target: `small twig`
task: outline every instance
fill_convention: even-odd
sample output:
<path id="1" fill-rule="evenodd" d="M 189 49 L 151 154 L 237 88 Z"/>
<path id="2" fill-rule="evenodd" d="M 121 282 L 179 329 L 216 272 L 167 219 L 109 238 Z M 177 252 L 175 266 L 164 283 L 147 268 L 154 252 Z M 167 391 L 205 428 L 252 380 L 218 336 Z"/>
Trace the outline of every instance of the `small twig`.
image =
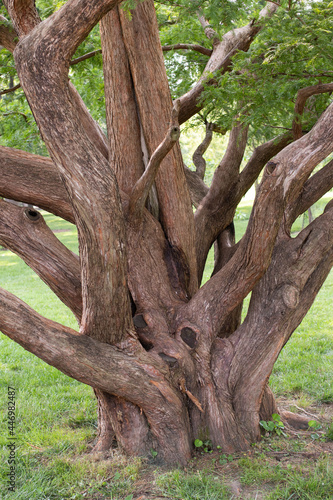
<path id="1" fill-rule="evenodd" d="M 161 162 L 172 148 L 179 138 L 180 134 L 180 129 L 178 120 L 178 116 L 180 107 L 180 100 L 175 100 L 173 107 L 171 121 L 171 125 L 163 141 L 154 152 L 149 162 L 145 171 L 135 185 L 132 191 L 129 206 L 129 215 L 136 215 L 140 217 L 144 208 L 149 192 L 153 184 Z"/>
<path id="2" fill-rule="evenodd" d="M 13 92 L 21 87 L 21 84 L 20 83 L 18 84 L 13 87 L 0 91 L 0 96 L 3 95 L 7 94 L 11 92 Z"/>
<path id="3" fill-rule="evenodd" d="M 302 408 L 296 405 L 296 404 L 292 405 L 299 410 L 310 416 L 311 416 L 317 419 L 319 417 L 315 415 L 308 412 Z"/>
<path id="4" fill-rule="evenodd" d="M 204 152 L 205 153 L 209 146 L 212 140 L 214 127 L 214 123 L 206 123 L 206 132 L 205 137 L 201 143 L 196 149 L 192 157 L 193 162 L 196 168 L 196 172 L 203 181 L 206 169 L 206 162 L 203 156 Z"/>
<path id="5" fill-rule="evenodd" d="M 197 398 L 188 390 L 185 384 L 185 380 L 183 377 L 180 381 L 180 389 L 182 393 L 186 394 L 189 398 L 202 413 L 204 411 L 201 404 Z"/>
<path id="6" fill-rule="evenodd" d="M 103 50 L 99 49 L 83 55 L 75 59 L 70 62 L 70 66 L 76 65 L 77 64 L 102 52 L 102 51 Z M 13 87 L 0 91 L 0 96 L 3 95 L 13 92 L 22 87 L 20 83 Z"/>
<path id="7" fill-rule="evenodd" d="M 161 46 L 163 51 L 180 50 L 191 50 L 196 51 L 210 57 L 213 51 L 212 50 L 197 44 L 189 44 L 177 43 L 179 44 Z"/>
<path id="8" fill-rule="evenodd" d="M 103 50 L 99 49 L 83 55 L 73 60 L 71 60 L 70 65 L 71 66 L 75 65 L 81 62 L 98 54 L 101 54 Z"/>
<path id="9" fill-rule="evenodd" d="M 220 38 L 217 32 L 211 27 L 209 23 L 201 13 L 198 13 L 198 18 L 201 25 L 207 38 L 211 40 L 212 40 L 213 45 L 216 45 L 220 43 Z"/>
<path id="10" fill-rule="evenodd" d="M 25 119 L 26 122 L 28 122 L 28 118 L 27 117 L 24 113 L 16 111 L 12 111 L 12 112 L 5 113 L 1 116 L 8 116 L 12 115 L 17 114 L 21 116 Z"/>

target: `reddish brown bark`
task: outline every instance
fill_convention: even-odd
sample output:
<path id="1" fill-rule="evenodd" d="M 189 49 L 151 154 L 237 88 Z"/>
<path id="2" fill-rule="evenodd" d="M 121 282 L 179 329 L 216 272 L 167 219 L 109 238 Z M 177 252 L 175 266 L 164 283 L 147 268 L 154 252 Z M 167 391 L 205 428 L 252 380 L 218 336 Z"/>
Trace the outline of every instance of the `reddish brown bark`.
<path id="1" fill-rule="evenodd" d="M 290 135 L 258 147 L 241 173 L 240 166 L 247 141 L 247 130 L 238 123 L 231 131 L 227 150 L 209 188 L 203 183 L 204 165 L 203 155 L 211 130 L 195 156 L 197 173 L 184 168 L 177 140 L 179 132 L 176 113 L 172 108 L 152 0 L 139 4 L 130 21 L 117 7 L 116 0 L 70 0 L 43 24 L 33 15 L 34 2 L 7 0 L 8 10 L 21 38 L 14 54 L 20 79 L 52 160 L 0 147 L 2 173 L 0 195 L 36 204 L 77 224 L 80 247 L 80 260 L 57 240 L 37 212 L 0 201 L 0 242 L 21 256 L 76 315 L 80 323 L 80 333 L 44 318 L 10 293 L 0 289 L 0 328 L 5 334 L 48 363 L 95 389 L 99 405 L 99 433 L 95 450 L 107 450 L 115 437 L 126 454 L 147 455 L 153 449 L 164 462 L 185 464 L 190 457 L 194 438 L 205 438 L 230 453 L 246 449 L 260 437 L 259 418 L 268 420 L 277 407 L 267 383 L 278 354 L 306 313 L 333 264 L 332 204 L 294 239 L 289 236 L 290 221 L 331 187 L 331 162 L 311 178 L 312 170 L 333 151 L 332 103 L 309 133 L 290 145 Z M 92 27 L 101 19 L 109 145 L 68 80 L 67 73 L 73 53 Z M 256 22 L 226 35 L 222 42 L 202 18 L 203 29 L 214 46 L 207 68 L 213 70 L 226 64 L 236 49 L 246 48 L 260 28 Z M 244 238 L 235 245 L 232 221 L 239 200 L 267 164 Z M 208 251 L 215 240 L 217 251 L 213 277 L 197 291 L 197 263 L 200 278 Z M 240 325 L 241 302 L 251 290 L 252 296 L 246 320 Z M 206 77 L 205 73 L 191 95 L 193 112 L 200 87 Z M 159 206 L 152 197 L 145 208 L 155 180 Z M 195 216 L 197 244 L 189 191 L 194 205 L 199 206 Z M 275 6 L 265 9 L 261 17 L 275 11 Z"/>
<path id="2" fill-rule="evenodd" d="M 4 47 L 11 52 L 13 52 L 17 43 L 16 41 L 18 37 L 17 38 L 17 34 L 15 31 L 10 25 L 6 18 L 4 16 L 0 15 L 0 45 Z"/>
<path id="3" fill-rule="evenodd" d="M 103 67 L 105 78 L 106 115 L 107 119 L 110 156 L 110 162 L 113 166 L 119 185 L 124 192 L 130 194 L 134 184 L 141 176 L 145 167 L 142 152 L 140 133 L 140 126 L 134 89 L 120 22 L 118 9 L 114 9 L 103 18 L 100 25 L 103 56 Z"/>
<path id="4" fill-rule="evenodd" d="M 0 161 L 1 165 L 0 188 L 0 196 L 10 199 L 27 203 L 32 204 L 49 211 L 71 222 L 74 222 L 72 207 L 70 203 L 59 173 L 57 171 L 51 159 L 25 152 L 20 150 L 8 148 L 0 146 Z"/>
<path id="5" fill-rule="evenodd" d="M 333 92 L 333 83 L 329 83 L 327 84 L 320 84 L 308 87 L 303 88 L 298 91 L 294 111 L 295 117 L 292 124 L 294 139 L 302 138 L 302 123 L 301 121 L 307 99 L 313 95 L 317 95 L 322 93 Z"/>
<path id="6" fill-rule="evenodd" d="M 163 54 L 160 42 L 157 21 L 153 1 L 148 0 L 137 5 L 130 21 L 125 12 L 120 11 L 120 17 L 124 42 L 131 71 L 144 142 L 149 158 L 164 139 L 171 113 L 172 102 L 164 65 Z M 172 247 L 177 254 L 187 280 L 188 293 L 192 295 L 197 289 L 196 267 L 196 259 L 194 249 L 194 223 L 189 195 L 183 169 L 183 164 L 179 145 L 176 145 L 161 164 L 156 180 L 161 223 Z M 151 106 L 154 101 L 154 112 L 152 115 Z M 158 122 L 160 126 L 154 126 L 154 121 Z M 182 230 L 186 225 L 187 231 Z"/>
<path id="7" fill-rule="evenodd" d="M 0 244 L 16 253 L 30 266 L 61 300 L 73 311 L 79 321 L 81 320 L 82 308 L 80 269 L 78 256 L 69 250 L 59 241 L 45 223 L 41 213 L 30 208 L 21 208 L 7 202 L 0 200 L 0 216 L 2 223 L 0 227 Z"/>

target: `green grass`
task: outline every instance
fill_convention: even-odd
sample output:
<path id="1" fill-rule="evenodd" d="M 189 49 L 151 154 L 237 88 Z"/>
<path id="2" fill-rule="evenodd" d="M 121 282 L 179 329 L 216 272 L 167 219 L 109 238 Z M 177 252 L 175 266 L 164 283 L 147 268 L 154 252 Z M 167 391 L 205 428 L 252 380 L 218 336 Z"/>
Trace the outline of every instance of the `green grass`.
<path id="1" fill-rule="evenodd" d="M 177 500 L 225 500 L 230 499 L 231 494 L 229 489 L 215 475 L 200 471 L 190 474 L 179 470 L 175 470 L 158 476 L 156 480 L 156 484 L 159 488 L 162 494 Z"/>
<path id="2" fill-rule="evenodd" d="M 293 499 L 308 500 L 327 500 L 333 498 L 333 472 L 330 462 L 324 461 L 318 464 L 312 471 L 302 471 L 297 472 L 293 471 L 288 472 L 282 484 L 278 485 L 267 497 L 267 500 L 289 500 Z"/>
<path id="3" fill-rule="evenodd" d="M 138 459 L 127 460 L 116 454 L 111 460 L 102 460 L 87 453 L 97 432 L 96 402 L 92 389 L 69 378 L 32 355 L 0 333 L 0 406 L 1 410 L 0 429 L 0 498 L 4 500 L 84 499 L 93 500 L 130 500 L 139 487 L 138 479 L 146 474 L 146 463 Z M 267 450 L 287 447 L 285 440 L 264 440 L 256 457 L 237 457 L 234 462 L 223 467 L 222 475 L 217 473 L 218 460 L 207 469 L 199 463 L 208 457 L 200 457 L 195 463 L 195 470 L 181 471 L 177 470 L 167 471 L 155 467 L 157 474 L 150 479 L 155 497 L 161 495 L 173 499 L 233 499 L 225 468 L 234 468 L 244 488 L 262 488 L 269 484 L 266 499 L 319 499 L 332 497 L 332 472 L 326 459 L 314 463 L 311 472 L 270 463 L 261 454 Z M 281 353 L 271 377 L 271 385 L 277 395 L 296 398 L 298 405 L 321 404 L 333 401 L 333 326 L 331 308 L 333 293 L 333 273 L 331 273 L 309 313 Z M 76 329 L 78 325 L 73 315 L 23 261 L 10 252 L 0 250 L 1 286 L 15 294 L 44 316 Z M 16 430 L 17 434 L 16 493 L 7 492 L 6 485 L 8 468 L 7 429 L 7 386 L 16 388 Z M 43 213 L 47 222 L 56 233 L 57 237 L 73 251 L 78 251 L 75 227 L 49 214 Z M 250 207 L 242 206 L 236 216 L 236 234 L 238 240 L 245 232 Z M 302 452 L 308 446 L 307 442 L 293 441 L 289 449 L 291 454 Z M 206 280 L 211 273 L 213 264 L 212 251 L 205 272 Z M 327 439 L 332 439 L 332 427 L 326 431 Z"/>

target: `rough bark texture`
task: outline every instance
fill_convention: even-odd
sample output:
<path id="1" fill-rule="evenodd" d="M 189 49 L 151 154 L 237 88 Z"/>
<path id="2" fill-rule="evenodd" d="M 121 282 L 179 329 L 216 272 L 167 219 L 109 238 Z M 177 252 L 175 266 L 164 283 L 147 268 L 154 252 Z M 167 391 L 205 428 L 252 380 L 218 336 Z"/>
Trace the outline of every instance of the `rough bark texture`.
<path id="1" fill-rule="evenodd" d="M 153 0 L 148 0 L 137 5 L 130 21 L 125 12 L 120 11 L 120 18 L 123 36 L 131 72 L 142 131 L 143 139 L 149 159 L 164 139 L 170 118 L 172 105 L 170 92 L 165 70 Z M 196 269 L 196 259 L 194 249 L 194 224 L 190 200 L 183 169 L 183 164 L 179 145 L 176 145 L 162 163 L 156 179 L 161 223 L 171 245 L 177 255 L 187 281 L 188 294 L 192 295 L 197 290 Z M 154 110 L 152 114 L 151 102 L 154 102 Z"/>
<path id="2" fill-rule="evenodd" d="M 15 64 L 25 93 L 50 154 L 50 159 L 0 146 L 0 196 L 36 205 L 77 224 L 80 256 L 74 255 L 57 240 L 37 211 L 0 200 L 0 244 L 19 254 L 75 314 L 80 325 L 79 333 L 42 317 L 10 293 L 0 289 L 0 327 L 2 332 L 51 365 L 93 388 L 98 399 L 99 429 L 95 450 L 107 450 L 115 439 L 128 455 L 147 455 L 153 448 L 163 462 L 185 464 L 190 457 L 194 438 L 207 439 L 231 453 L 246 449 L 260 437 L 259 419 L 269 420 L 277 408 L 267 382 L 279 353 L 310 307 L 333 264 L 333 203 L 294 239 L 289 236 L 292 222 L 333 186 L 332 161 L 311 177 L 314 168 L 333 151 L 333 103 L 328 107 L 311 131 L 294 142 L 290 133 L 257 147 L 241 172 L 241 166 L 249 130 L 237 121 L 230 133 L 227 150 L 216 171 L 210 188 L 204 183 L 205 161 L 203 156 L 215 127 L 208 125 L 206 137 L 194 155 L 195 173 L 184 167 L 178 141 L 180 122 L 197 111 L 197 100 L 210 73 L 220 69 L 227 70 L 235 50 L 246 50 L 261 27 L 260 19 L 273 14 L 278 6 L 271 4 L 261 12 L 259 20 L 226 34 L 221 41 L 202 16 L 200 22 L 213 47 L 203 76 L 190 92 L 172 106 L 152 0 L 139 3 L 130 20 L 119 8 L 117 0 L 70 0 L 48 19 L 41 23 L 32 0 L 6 0 L 7 9 L 20 40 L 14 51 Z M 100 19 L 106 94 L 108 143 L 68 79 L 68 68 L 76 48 Z M 245 236 L 236 245 L 233 220 L 237 204 L 265 167 Z M 215 266 L 211 279 L 198 290 L 208 251 L 215 244 Z M 246 319 L 240 323 L 242 301 L 251 290 L 252 296 Z M 12 30 L 0 30 L 0 35 L 10 49 Z M 193 218 L 191 202 L 197 209 Z"/>

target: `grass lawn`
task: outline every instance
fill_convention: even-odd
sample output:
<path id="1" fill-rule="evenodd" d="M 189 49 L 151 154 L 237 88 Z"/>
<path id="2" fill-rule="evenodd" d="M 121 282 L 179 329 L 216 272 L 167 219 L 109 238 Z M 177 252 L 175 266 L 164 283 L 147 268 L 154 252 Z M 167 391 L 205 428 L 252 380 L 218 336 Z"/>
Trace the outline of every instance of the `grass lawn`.
<path id="1" fill-rule="evenodd" d="M 314 420 L 321 421 L 321 427 L 298 433 L 289 433 L 287 438 L 269 433 L 245 455 L 225 456 L 221 450 L 211 450 L 209 445 L 199 448 L 186 469 L 169 469 L 158 466 L 154 458 L 147 460 L 125 458 L 116 450 L 109 457 L 89 454 L 96 432 L 96 402 L 91 388 L 69 378 L 32 355 L 0 333 L 0 390 L 1 416 L 0 439 L 2 459 L 0 465 L 0 498 L 16 500 L 78 499 L 99 500 L 191 499 L 210 500 L 239 498 L 278 500 L 312 500 L 333 498 L 332 452 L 333 448 L 333 424 L 328 425 L 333 413 L 333 320 L 332 312 L 333 277 L 331 273 L 309 313 L 282 352 L 272 374 L 270 383 L 282 406 L 287 409 L 306 412 L 314 416 Z M 41 280 L 17 257 L 7 250 L 0 250 L 1 287 L 14 293 L 44 316 L 76 329 L 77 325 L 74 317 Z M 16 408 L 16 491 L 10 493 L 7 488 L 8 461 L 8 387 L 15 388 Z M 50 214 L 43 213 L 47 222 L 62 242 L 77 253 L 76 227 Z M 236 235 L 238 240 L 245 231 L 250 208 L 244 204 L 237 212 Z M 206 280 L 212 271 L 212 252 L 205 273 Z M 302 219 L 295 222 L 293 230 L 300 231 Z M 313 209 L 316 216 L 322 208 L 322 202 Z"/>

